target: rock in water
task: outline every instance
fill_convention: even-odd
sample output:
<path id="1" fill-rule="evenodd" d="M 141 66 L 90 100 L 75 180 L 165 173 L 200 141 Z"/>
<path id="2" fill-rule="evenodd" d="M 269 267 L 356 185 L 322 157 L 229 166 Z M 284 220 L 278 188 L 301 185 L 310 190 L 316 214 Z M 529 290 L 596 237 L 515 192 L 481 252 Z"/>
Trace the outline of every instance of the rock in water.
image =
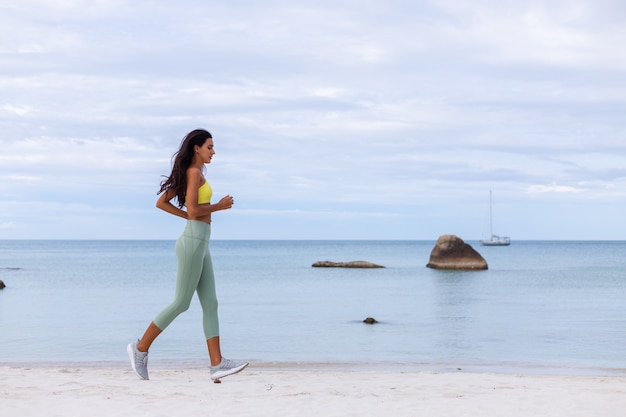
<path id="1" fill-rule="evenodd" d="M 488 269 L 488 265 L 485 259 L 474 249 L 460 238 L 454 235 L 441 235 L 438 239 L 434 247 L 431 252 L 429 261 L 426 266 L 433 269 L 456 270 L 484 270 Z"/>
<path id="2" fill-rule="evenodd" d="M 314 263 L 313 262 L 312 267 L 332 267 L 355 268 L 384 268 L 384 266 L 378 265 L 370 262 L 364 261 L 339 262 L 326 261 L 318 261 Z"/>
<path id="3" fill-rule="evenodd" d="M 372 317 L 368 317 L 362 321 L 365 323 L 368 324 L 374 324 L 378 323 L 378 321 Z"/>
<path id="4" fill-rule="evenodd" d="M 1 280 L 0 281 L 0 289 L 4 289 L 6 287 L 5 283 Z"/>

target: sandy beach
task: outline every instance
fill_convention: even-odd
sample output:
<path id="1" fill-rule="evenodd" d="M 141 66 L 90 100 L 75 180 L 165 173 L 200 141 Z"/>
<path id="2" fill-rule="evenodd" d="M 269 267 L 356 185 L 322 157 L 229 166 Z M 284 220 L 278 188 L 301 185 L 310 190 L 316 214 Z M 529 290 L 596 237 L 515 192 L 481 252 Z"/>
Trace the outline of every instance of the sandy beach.
<path id="1" fill-rule="evenodd" d="M 45 365 L 5 365 L 0 366 L 0 416 L 11 416 L 92 416 L 214 416 L 477 416 L 488 417 L 541 416 L 562 417 L 623 416 L 626 409 L 626 376 L 563 376 L 452 372 L 407 372 L 343 370 L 333 371 L 323 367 L 285 368 L 252 365 L 241 374 L 224 379 L 220 385 L 212 383 L 207 370 L 199 367 L 152 368 L 150 381 L 139 380 L 127 366 L 113 365 L 98 367 Z"/>

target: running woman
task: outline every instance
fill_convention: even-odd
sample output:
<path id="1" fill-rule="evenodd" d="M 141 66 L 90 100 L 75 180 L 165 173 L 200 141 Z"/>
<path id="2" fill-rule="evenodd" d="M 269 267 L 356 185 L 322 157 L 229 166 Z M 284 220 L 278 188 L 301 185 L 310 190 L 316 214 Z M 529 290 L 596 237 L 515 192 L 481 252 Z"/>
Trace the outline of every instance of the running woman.
<path id="1" fill-rule="evenodd" d="M 240 363 L 224 358 L 221 353 L 219 335 L 218 304 L 216 295 L 214 273 L 209 248 L 212 213 L 232 208 L 235 199 L 229 195 L 222 198 L 215 204 L 211 204 L 212 190 L 204 175 L 205 164 L 209 164 L 215 154 L 213 138 L 209 132 L 201 129 L 191 131 L 184 137 L 179 149 L 174 155 L 171 174 L 162 182 L 156 206 L 169 213 L 187 220 L 186 226 L 175 247 L 178 264 L 174 300 L 160 312 L 149 325 L 141 339 L 126 346 L 132 368 L 141 379 L 149 380 L 147 365 L 150 346 L 161 333 L 179 315 L 188 309 L 194 292 L 198 294 L 203 313 L 203 327 L 211 363 L 210 370 L 211 379 L 217 382 L 222 378 L 242 371 L 249 363 Z M 171 203 L 176 197 L 177 205 Z"/>

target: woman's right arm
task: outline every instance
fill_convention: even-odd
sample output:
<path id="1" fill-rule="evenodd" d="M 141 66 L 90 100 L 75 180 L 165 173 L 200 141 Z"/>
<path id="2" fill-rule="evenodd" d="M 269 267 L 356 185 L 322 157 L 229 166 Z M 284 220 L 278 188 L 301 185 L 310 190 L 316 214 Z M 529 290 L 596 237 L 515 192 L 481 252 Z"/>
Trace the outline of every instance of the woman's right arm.
<path id="1" fill-rule="evenodd" d="M 177 216 L 186 219 L 188 218 L 187 212 L 177 207 L 170 202 L 176 197 L 175 191 L 172 188 L 168 189 L 160 195 L 156 203 L 156 207 L 166 212 Z"/>

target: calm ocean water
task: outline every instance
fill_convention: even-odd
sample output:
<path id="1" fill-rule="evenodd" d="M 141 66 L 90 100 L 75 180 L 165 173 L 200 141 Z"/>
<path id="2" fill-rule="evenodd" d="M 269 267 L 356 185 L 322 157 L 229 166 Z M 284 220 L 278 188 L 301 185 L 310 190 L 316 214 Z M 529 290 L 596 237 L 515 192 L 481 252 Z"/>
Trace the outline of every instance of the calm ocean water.
<path id="1" fill-rule="evenodd" d="M 257 362 L 300 363 L 339 363 L 439 370 L 460 368 L 498 371 L 626 374 L 626 242 L 515 242 L 509 247 L 480 247 L 477 242 L 468 242 L 486 258 L 490 270 L 469 272 L 436 271 L 425 267 L 435 241 L 212 241 L 211 245 L 219 298 L 222 347 L 225 356 Z M 125 344 L 139 337 L 148 323 L 173 297 L 176 262 L 173 241 L 0 241 L 0 277 L 8 286 L 0 292 L 0 363 L 29 362 L 126 362 Z M 180 316 L 152 346 L 151 363 L 182 362 L 205 363 L 207 355 L 203 337 L 200 305 L 195 298 L 189 311 Z M 387 267 L 373 270 L 311 268 L 312 263 L 319 260 L 347 261 L 364 259 Z M 371 315 L 381 323 L 368 326 L 361 321 Z"/>

